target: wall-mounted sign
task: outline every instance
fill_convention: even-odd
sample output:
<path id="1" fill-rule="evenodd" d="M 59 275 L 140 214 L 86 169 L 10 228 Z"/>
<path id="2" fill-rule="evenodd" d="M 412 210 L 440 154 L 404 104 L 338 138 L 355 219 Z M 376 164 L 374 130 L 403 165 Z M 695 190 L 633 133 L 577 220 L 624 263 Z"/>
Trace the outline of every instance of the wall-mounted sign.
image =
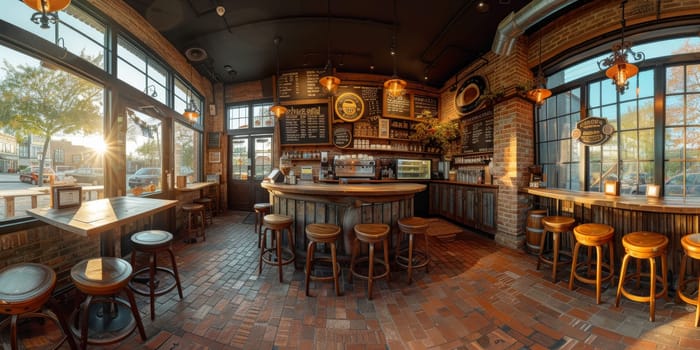
<path id="1" fill-rule="evenodd" d="M 341 148 L 345 148 L 350 146 L 352 142 L 352 124 L 335 124 L 333 132 L 333 143 L 336 147 Z"/>
<path id="2" fill-rule="evenodd" d="M 615 131 L 613 126 L 607 123 L 607 119 L 598 117 L 588 117 L 576 123 L 576 128 L 571 131 L 572 139 L 577 140 L 585 145 L 600 145 L 606 142 Z"/>
<path id="3" fill-rule="evenodd" d="M 483 77 L 476 75 L 478 76 L 473 76 L 465 80 L 460 86 L 455 95 L 455 108 L 460 116 L 465 116 L 479 109 L 484 103 L 481 96 L 487 88 L 486 81 Z"/>
<path id="4" fill-rule="evenodd" d="M 347 92 L 338 96 L 338 97 L 335 101 L 335 112 L 338 117 L 343 120 L 347 122 L 352 122 L 356 121 L 362 117 L 364 112 L 364 102 L 361 97 L 357 94 L 353 92 Z"/>

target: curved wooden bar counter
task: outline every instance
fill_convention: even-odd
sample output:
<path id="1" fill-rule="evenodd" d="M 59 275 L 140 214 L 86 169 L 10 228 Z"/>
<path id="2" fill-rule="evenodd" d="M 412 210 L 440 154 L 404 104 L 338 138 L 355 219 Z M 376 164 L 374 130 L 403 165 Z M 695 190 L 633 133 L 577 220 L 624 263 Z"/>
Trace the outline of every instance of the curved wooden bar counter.
<path id="1" fill-rule="evenodd" d="M 358 223 L 384 223 L 395 229 L 400 218 L 412 216 L 414 209 L 413 200 L 415 193 L 426 190 L 426 185 L 411 183 L 331 184 L 317 183 L 301 183 L 293 185 L 262 182 L 261 186 L 269 191 L 272 208 L 271 212 L 294 217 L 295 249 L 300 252 L 304 251 L 307 244 L 304 229 L 307 224 L 314 223 L 327 223 L 339 225 L 343 230 L 343 239 L 337 250 L 349 258 L 351 245 L 354 235 L 353 226 Z M 393 246 L 392 238 L 390 234 L 390 242 Z"/>
<path id="2" fill-rule="evenodd" d="M 669 268 L 674 272 L 678 272 L 683 251 L 679 240 L 686 234 L 700 232 L 700 198 L 678 198 L 674 197 L 656 198 L 629 195 L 613 196 L 601 193 L 542 188 L 522 188 L 520 192 L 536 196 L 535 200 L 540 208 L 548 208 L 550 216 L 557 213 L 574 217 L 578 223 L 586 223 L 590 222 L 606 224 L 615 228 L 615 248 L 617 252 L 624 252 L 621 242 L 621 237 L 631 232 L 642 231 L 651 231 L 666 235 L 670 241 L 668 247 Z M 618 253 L 617 259 L 618 267 L 622 255 Z"/>

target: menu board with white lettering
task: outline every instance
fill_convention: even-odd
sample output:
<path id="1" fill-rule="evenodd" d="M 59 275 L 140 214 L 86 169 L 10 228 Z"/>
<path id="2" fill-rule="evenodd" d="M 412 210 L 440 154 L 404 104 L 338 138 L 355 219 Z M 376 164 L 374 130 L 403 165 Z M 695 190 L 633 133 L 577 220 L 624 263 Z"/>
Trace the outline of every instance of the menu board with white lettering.
<path id="1" fill-rule="evenodd" d="M 394 97 L 384 91 L 383 108 L 383 115 L 386 117 L 411 118 L 411 94 L 406 93 L 397 97 Z"/>
<path id="2" fill-rule="evenodd" d="M 335 99 L 336 100 L 342 96 L 351 95 L 359 96 L 362 100 L 364 104 L 364 110 L 362 114 L 359 118 L 366 118 L 371 117 L 380 118 L 382 111 L 382 88 L 374 86 L 340 85 L 338 88 Z M 335 118 L 339 117 L 336 113 Z"/>
<path id="3" fill-rule="evenodd" d="M 423 95 L 414 94 L 413 99 L 413 103 L 414 105 L 413 109 L 413 113 L 416 118 L 427 117 L 438 117 L 438 111 L 439 101 L 438 97 Z"/>
<path id="4" fill-rule="evenodd" d="M 492 117 L 469 122 L 464 125 L 462 140 L 462 153 L 485 152 L 493 152 L 493 142 L 494 120 Z"/>
<path id="5" fill-rule="evenodd" d="M 317 103 L 286 105 L 287 111 L 284 117 L 280 119 L 280 129 L 281 143 L 286 145 L 319 144 L 330 144 L 330 127 L 329 106 L 327 101 Z"/>
<path id="6" fill-rule="evenodd" d="M 325 93 L 318 82 L 320 77 L 326 72 L 322 69 L 317 69 L 315 70 L 305 70 L 286 72 L 280 74 L 279 81 L 279 96 L 280 100 L 309 99 L 314 99 L 327 97 Z"/>

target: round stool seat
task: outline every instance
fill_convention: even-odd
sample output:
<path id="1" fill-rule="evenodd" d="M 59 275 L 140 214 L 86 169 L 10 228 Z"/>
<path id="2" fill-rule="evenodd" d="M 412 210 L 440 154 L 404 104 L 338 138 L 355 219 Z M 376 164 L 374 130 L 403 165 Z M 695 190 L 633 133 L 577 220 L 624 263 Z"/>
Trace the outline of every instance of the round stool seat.
<path id="1" fill-rule="evenodd" d="M 173 236 L 170 232 L 162 230 L 148 230 L 134 233 L 130 239 L 133 248 L 143 251 L 161 250 L 161 249 L 169 247 L 171 242 L 172 242 Z"/>
<path id="2" fill-rule="evenodd" d="M 263 217 L 263 224 L 269 228 L 274 230 L 279 229 L 285 228 L 293 223 L 293 218 L 289 216 L 276 214 L 268 214 Z"/>
<path id="3" fill-rule="evenodd" d="M 401 231 L 408 234 L 414 233 L 419 234 L 424 234 L 428 227 L 428 222 L 424 218 L 418 217 L 405 217 L 407 218 L 402 218 L 398 220 L 398 225 Z"/>
<path id="4" fill-rule="evenodd" d="M 100 257 L 102 258 L 86 259 L 76 264 L 71 270 L 71 277 L 75 285 L 81 292 L 91 295 L 110 295 L 115 294 L 125 287 L 128 283 L 133 270 L 130 264 L 123 259 L 111 257 Z"/>
<path id="5" fill-rule="evenodd" d="M 597 246 L 606 243 L 614 237 L 614 228 L 608 225 L 595 223 L 587 223 L 576 226 L 573 230 L 574 235 L 577 241 L 586 246 Z"/>
<path id="6" fill-rule="evenodd" d="M 398 220 L 399 233 L 396 248 L 395 261 L 398 266 L 407 269 L 408 284 L 412 284 L 412 274 L 414 268 L 425 268 L 429 272 L 428 266 L 430 262 L 429 247 L 429 242 L 427 233 L 428 225 L 428 221 L 420 217 L 406 217 Z M 414 249 L 414 235 L 423 235 L 424 239 L 424 250 Z M 404 235 L 409 235 L 407 248 L 401 249 L 401 243 Z"/>
<path id="7" fill-rule="evenodd" d="M 211 205 L 213 201 L 211 198 L 207 197 L 199 197 L 201 198 L 194 199 L 193 202 L 194 203 L 206 205 Z"/>
<path id="8" fill-rule="evenodd" d="M 32 263 L 23 263 L 21 264 L 11 265 L 0 270 L 0 314 L 14 315 L 29 312 L 37 310 L 48 301 L 55 286 L 56 280 L 56 275 L 53 269 L 45 265 Z"/>
<path id="9" fill-rule="evenodd" d="M 305 231 L 307 238 L 310 240 L 321 243 L 328 243 L 336 241 L 340 234 L 341 230 L 339 226 L 332 224 L 317 223 L 313 223 L 306 226 Z"/>
<path id="10" fill-rule="evenodd" d="M 387 238 L 388 234 L 390 230 L 389 226 L 385 224 L 374 224 L 370 223 L 368 224 L 358 224 L 354 226 L 354 231 L 357 238 L 364 242 L 369 243 L 374 243 L 379 242 Z"/>
<path id="11" fill-rule="evenodd" d="M 678 283 L 678 289 L 677 298 L 691 305 L 695 305 L 696 307 L 694 326 L 699 328 L 700 324 L 700 292 L 697 291 L 700 289 L 700 279 L 696 276 L 690 276 L 690 278 L 686 278 L 688 258 L 700 260 L 700 233 L 694 233 L 683 236 L 681 240 L 681 244 L 685 253 L 681 260 L 681 265 Z M 697 286 L 695 290 L 686 291 L 686 285 L 690 283 Z M 697 294 L 697 296 L 693 297 L 693 293 Z"/>
<path id="12" fill-rule="evenodd" d="M 254 204 L 254 210 L 259 211 L 269 211 L 271 207 L 271 204 L 269 203 L 258 203 Z"/>
<path id="13" fill-rule="evenodd" d="M 182 209 L 186 211 L 197 211 L 204 210 L 204 206 L 200 204 L 194 203 L 186 203 L 182 205 Z"/>
<path id="14" fill-rule="evenodd" d="M 570 230 L 572 225 L 575 224 L 575 219 L 571 217 L 561 216 L 547 216 L 542 218 L 542 222 L 544 229 L 549 231 L 556 232 L 565 232 Z"/>
<path id="15" fill-rule="evenodd" d="M 666 236 L 652 232 L 641 231 L 628 234 L 622 237 L 622 244 L 628 254 L 637 258 L 645 258 L 658 256 L 662 253 L 665 253 L 669 240 Z"/>
<path id="16" fill-rule="evenodd" d="M 262 236 L 260 249 L 259 268 L 259 275 L 262 271 L 262 264 L 265 263 L 278 266 L 279 281 L 283 283 L 283 266 L 295 262 L 296 258 L 294 239 L 292 228 L 294 221 L 293 217 L 279 214 L 268 214 L 263 217 L 263 224 L 264 230 Z M 267 230 L 271 230 L 273 235 L 272 238 L 273 246 L 270 248 L 267 247 Z M 288 247 L 282 247 L 282 231 L 287 230 Z"/>

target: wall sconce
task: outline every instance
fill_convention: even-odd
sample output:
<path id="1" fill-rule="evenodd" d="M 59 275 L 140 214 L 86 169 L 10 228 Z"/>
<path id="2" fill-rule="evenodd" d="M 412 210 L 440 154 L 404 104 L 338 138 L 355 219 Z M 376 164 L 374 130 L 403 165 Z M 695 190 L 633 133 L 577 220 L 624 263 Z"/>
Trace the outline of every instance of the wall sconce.
<path id="1" fill-rule="evenodd" d="M 620 188 L 619 183 L 618 181 L 610 180 L 606 180 L 604 183 L 604 192 L 606 195 L 619 196 L 620 194 Z"/>
<path id="2" fill-rule="evenodd" d="M 145 91 L 144 92 L 150 96 L 154 98 L 156 98 L 158 95 L 156 91 L 156 89 L 154 85 L 148 85 Z"/>
<path id="3" fill-rule="evenodd" d="M 35 10 L 38 11 L 31 16 L 31 21 L 37 24 L 40 24 L 40 28 L 45 29 L 49 29 L 49 23 L 54 24 L 58 22 L 58 16 L 57 12 L 62 10 L 69 6 L 71 0 L 22 0 L 26 5 Z"/>
<path id="4" fill-rule="evenodd" d="M 636 65 L 628 62 L 627 58 L 630 54 L 636 61 L 643 61 L 645 57 L 644 52 L 634 52 L 631 47 L 631 43 L 624 40 L 625 22 L 625 16 L 624 7 L 627 0 L 623 0 L 620 7 L 622 14 L 621 24 L 622 28 L 621 33 L 621 42 L 618 44 L 614 44 L 612 48 L 613 52 L 609 57 L 597 62 L 600 70 L 605 70 L 605 75 L 612 80 L 612 84 L 616 85 L 618 93 L 623 94 L 628 86 L 628 80 L 637 74 L 639 69 Z"/>
<path id="5" fill-rule="evenodd" d="M 659 198 L 660 196 L 660 185 L 655 185 L 649 184 L 648 186 L 647 184 L 646 195 L 647 197 L 652 198 Z"/>

